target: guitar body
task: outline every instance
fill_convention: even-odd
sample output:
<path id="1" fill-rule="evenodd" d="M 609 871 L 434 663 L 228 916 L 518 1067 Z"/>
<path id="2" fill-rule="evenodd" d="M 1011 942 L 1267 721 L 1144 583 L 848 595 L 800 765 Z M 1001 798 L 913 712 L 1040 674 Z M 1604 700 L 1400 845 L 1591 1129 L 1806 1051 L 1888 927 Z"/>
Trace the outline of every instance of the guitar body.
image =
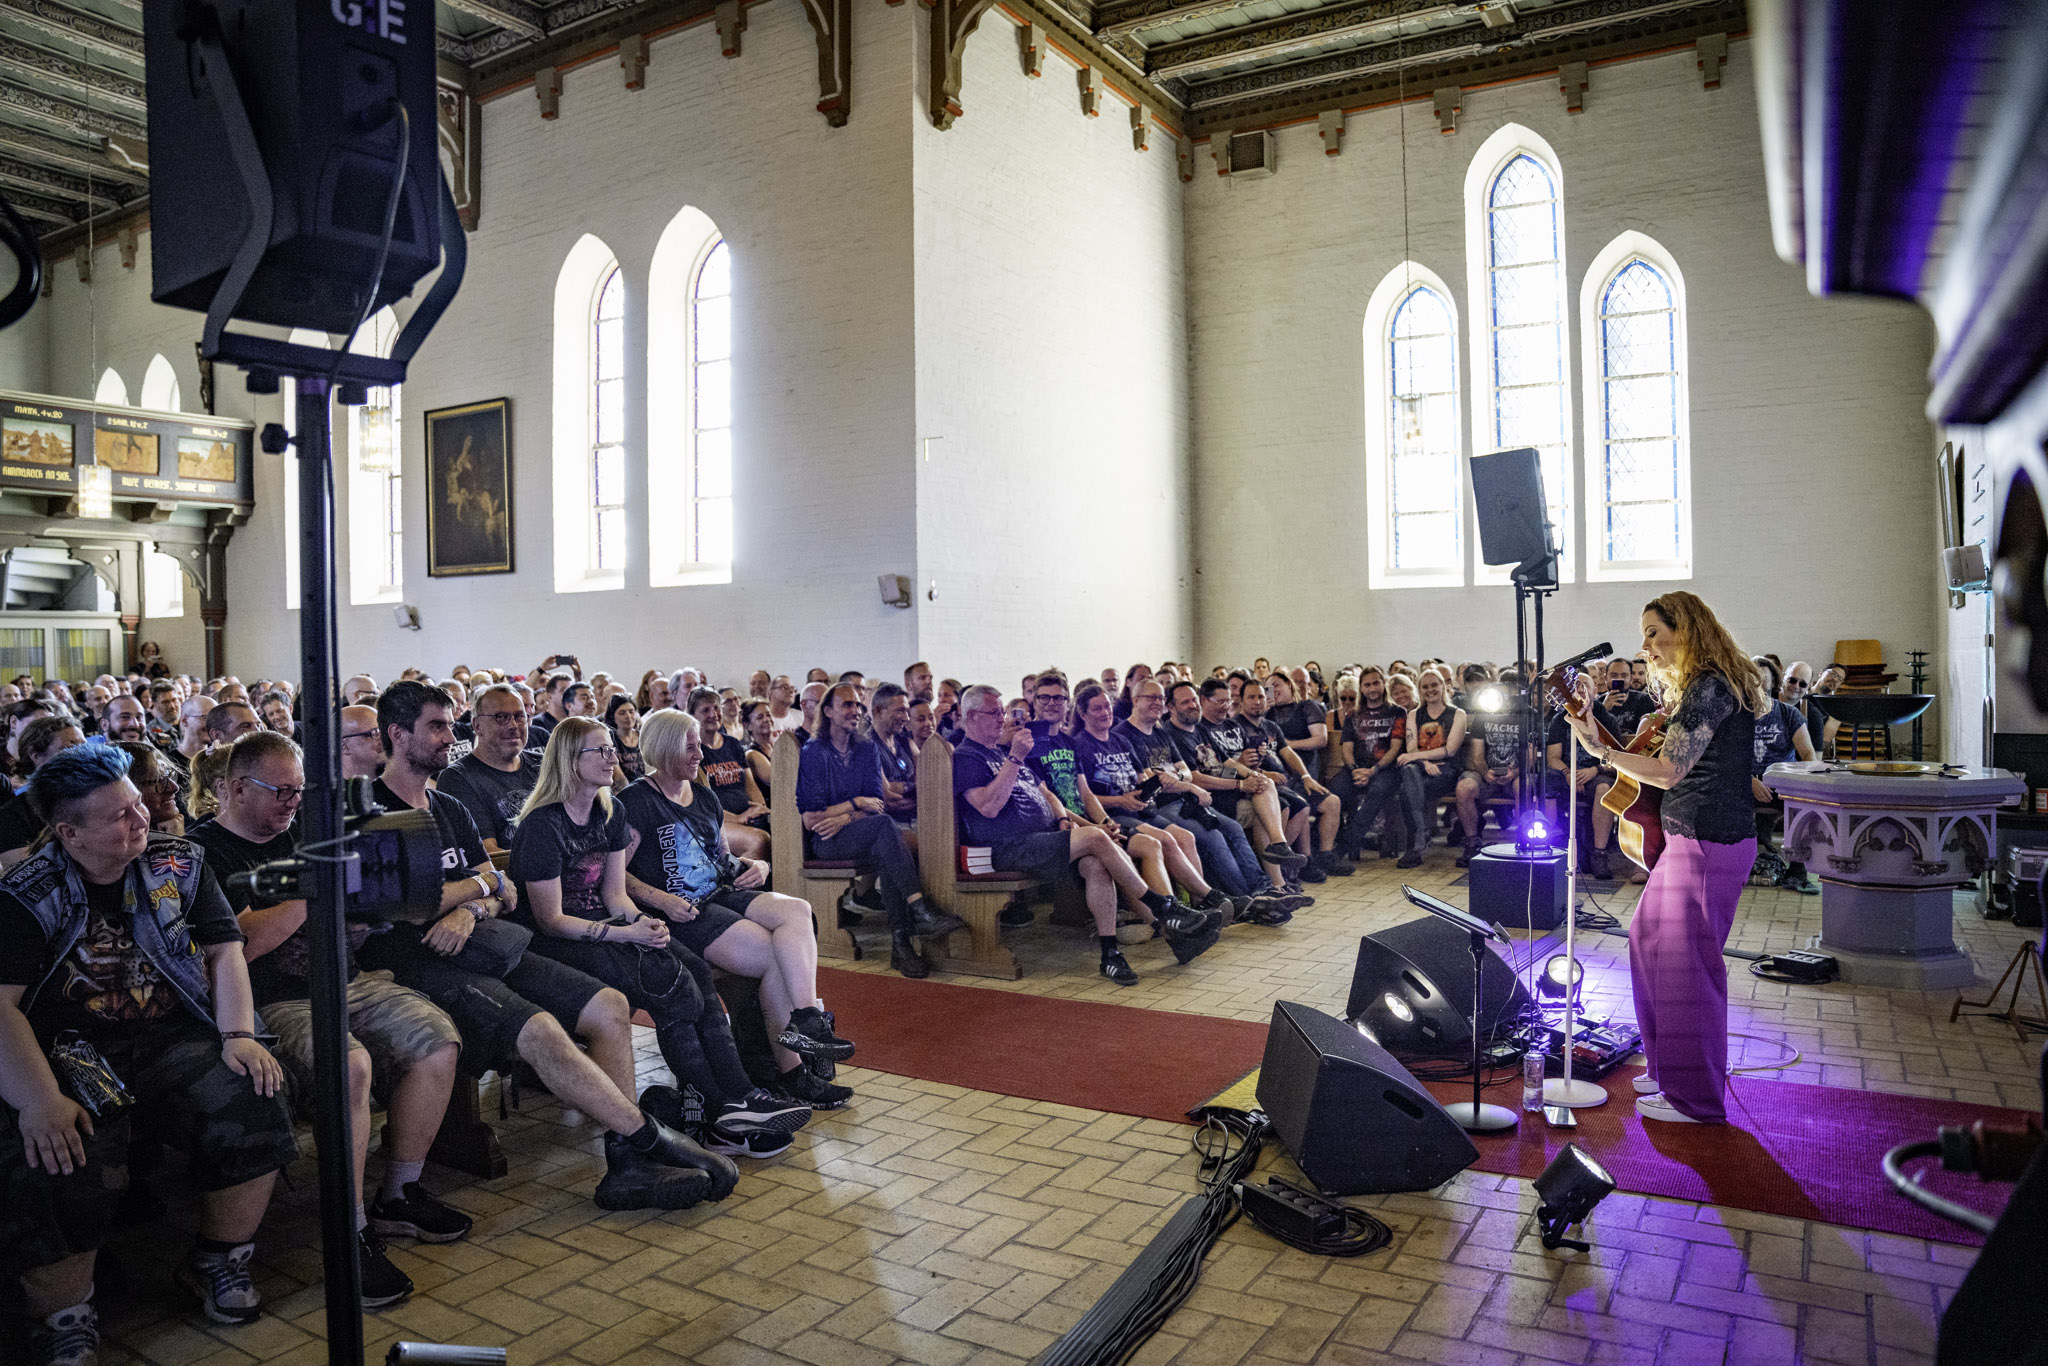
<path id="1" fill-rule="evenodd" d="M 1617 818 L 1617 840 L 1624 854 L 1646 871 L 1653 870 L 1666 845 L 1661 822 L 1662 791 L 1617 770 L 1613 784 L 1600 803 Z M 1614 738 L 1594 713 L 1590 718 L 1604 748 L 1639 754 L 1655 754 L 1662 741 L 1663 717 L 1653 714 L 1626 745 Z M 1575 718 L 1589 713 L 1591 709 L 1581 705 L 1573 690 L 1577 670 L 1561 669 L 1551 673 L 1547 683 L 1552 700 Z"/>

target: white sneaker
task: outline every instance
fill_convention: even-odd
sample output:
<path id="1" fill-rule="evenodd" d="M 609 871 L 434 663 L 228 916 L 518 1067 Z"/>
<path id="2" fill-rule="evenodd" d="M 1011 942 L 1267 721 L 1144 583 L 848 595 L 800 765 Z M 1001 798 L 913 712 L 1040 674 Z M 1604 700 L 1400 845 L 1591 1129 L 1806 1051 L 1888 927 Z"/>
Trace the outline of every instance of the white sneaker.
<path id="1" fill-rule="evenodd" d="M 1667 1100 L 1661 1092 L 1653 1095 L 1641 1096 L 1636 1103 L 1636 1112 L 1642 1119 L 1675 1123 L 1695 1124 L 1704 1122 L 1683 1113 Z"/>
<path id="2" fill-rule="evenodd" d="M 1632 1083 L 1635 1093 L 1639 1095 L 1653 1095 L 1659 1093 L 1661 1088 L 1654 1078 L 1646 1073 L 1633 1079 Z"/>

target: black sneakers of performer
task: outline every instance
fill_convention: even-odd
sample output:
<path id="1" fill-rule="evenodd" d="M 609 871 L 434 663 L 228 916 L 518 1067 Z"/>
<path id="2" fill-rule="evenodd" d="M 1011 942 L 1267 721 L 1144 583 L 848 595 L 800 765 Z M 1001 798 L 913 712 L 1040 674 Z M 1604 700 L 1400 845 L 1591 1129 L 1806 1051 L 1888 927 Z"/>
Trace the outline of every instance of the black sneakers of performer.
<path id="1" fill-rule="evenodd" d="M 421 1242 L 440 1244 L 459 1240 L 471 1232 L 472 1222 L 469 1217 L 429 1194 L 419 1182 L 404 1185 L 402 1198 L 395 1200 L 378 1199 L 367 1211 L 369 1230 L 381 1237 L 409 1237 Z"/>
<path id="2" fill-rule="evenodd" d="M 358 1233 L 358 1254 L 361 1302 L 365 1309 L 376 1309 L 400 1302 L 411 1295 L 416 1287 L 410 1278 L 389 1260 L 385 1243 L 374 1230 L 366 1228 Z"/>
<path id="3" fill-rule="evenodd" d="M 855 1053 L 855 1043 L 836 1036 L 825 1012 L 815 1005 L 793 1009 L 786 1027 L 776 1041 L 780 1046 L 805 1058 L 816 1058 L 836 1062 L 850 1059 Z"/>

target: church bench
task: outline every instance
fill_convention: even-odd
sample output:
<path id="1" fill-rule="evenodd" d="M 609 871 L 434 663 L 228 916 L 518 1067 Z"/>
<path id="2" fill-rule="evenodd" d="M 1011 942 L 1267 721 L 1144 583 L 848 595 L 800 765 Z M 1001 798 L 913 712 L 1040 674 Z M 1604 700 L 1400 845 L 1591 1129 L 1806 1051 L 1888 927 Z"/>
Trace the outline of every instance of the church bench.
<path id="1" fill-rule="evenodd" d="M 776 738 L 772 756 L 770 822 L 772 887 L 776 892 L 802 899 L 812 907 L 820 957 L 858 960 L 863 954 L 853 933 L 839 925 L 838 899 L 857 875 L 851 862 L 816 861 L 808 857 L 806 836 L 795 801 L 801 749 L 794 732 L 785 732 Z"/>
<path id="2" fill-rule="evenodd" d="M 945 971 L 1015 980 L 1024 974 L 1013 953 L 1001 943 L 999 913 L 1014 896 L 1039 884 L 1033 878 L 1008 874 L 968 875 L 959 872 L 956 806 L 952 773 L 953 746 L 936 734 L 921 748 L 917 762 L 917 823 L 921 885 L 927 899 L 938 910 L 959 916 L 968 927 L 928 946 L 934 967 Z M 964 945 L 957 943 L 964 935 L 970 941 Z"/>

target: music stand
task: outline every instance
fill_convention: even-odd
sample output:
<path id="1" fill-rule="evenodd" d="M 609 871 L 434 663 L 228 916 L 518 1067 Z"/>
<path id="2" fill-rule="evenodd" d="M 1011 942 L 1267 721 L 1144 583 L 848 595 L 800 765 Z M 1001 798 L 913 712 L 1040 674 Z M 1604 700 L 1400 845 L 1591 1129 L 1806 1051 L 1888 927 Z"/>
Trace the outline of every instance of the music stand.
<path id="1" fill-rule="evenodd" d="M 1474 985 L 1472 1011 L 1472 1060 L 1473 1094 L 1471 1102 L 1455 1102 L 1444 1108 L 1467 1132 L 1495 1132 L 1515 1127 L 1520 1120 L 1516 1111 L 1483 1102 L 1481 1074 L 1482 1038 L 1480 1028 L 1483 988 L 1483 964 L 1487 941 L 1497 939 L 1504 944 L 1511 942 L 1503 930 L 1447 902 L 1404 884 L 1401 891 L 1412 904 L 1468 933 L 1473 959 Z"/>
<path id="2" fill-rule="evenodd" d="M 1579 992 L 1569 987 L 1571 971 L 1578 964 L 1575 955 L 1576 889 L 1578 855 L 1576 772 L 1580 748 L 1577 731 L 1567 727 L 1566 803 L 1568 808 L 1566 938 L 1567 983 L 1562 1044 L 1562 1076 L 1544 1081 L 1543 1098 L 1546 1104 L 1574 1108 L 1591 1108 L 1607 1102 L 1608 1096 L 1606 1089 L 1593 1081 L 1572 1078 L 1574 1036 Z"/>

